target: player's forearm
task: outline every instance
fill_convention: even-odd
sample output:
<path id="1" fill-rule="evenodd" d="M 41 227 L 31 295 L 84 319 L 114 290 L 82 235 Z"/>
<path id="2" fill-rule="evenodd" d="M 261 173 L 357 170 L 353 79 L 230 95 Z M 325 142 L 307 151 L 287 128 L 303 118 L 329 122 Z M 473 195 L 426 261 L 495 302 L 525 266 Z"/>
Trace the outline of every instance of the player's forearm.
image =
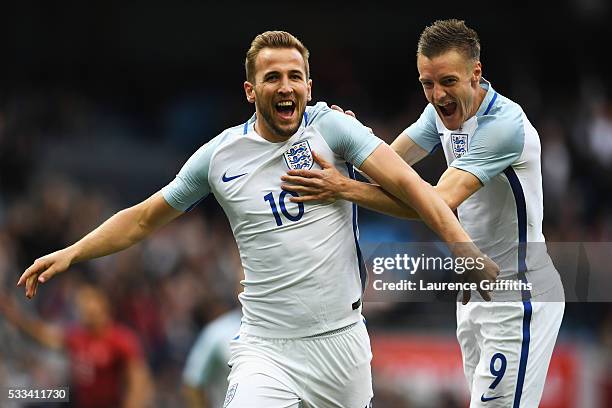
<path id="1" fill-rule="evenodd" d="M 401 181 L 401 185 L 402 189 L 400 197 L 403 202 L 415 210 L 423 221 L 446 242 L 451 244 L 454 243 L 471 242 L 470 238 L 461 226 L 458 220 L 443 199 L 438 195 L 430 184 L 420 179 L 416 180 L 405 179 Z"/>
<path id="2" fill-rule="evenodd" d="M 346 183 L 342 186 L 343 190 L 338 192 L 339 198 L 353 202 L 362 207 L 399 218 L 407 218 L 411 219 L 420 218 L 419 214 L 416 211 L 394 196 L 387 192 L 379 186 L 355 180 L 347 179 Z"/>
<path id="3" fill-rule="evenodd" d="M 129 247 L 142 240 L 157 227 L 144 222 L 144 215 L 142 210 L 139 206 L 135 206 L 122 210 L 115 214 L 102 224 L 70 247 L 66 248 L 72 259 L 71 264 L 108 255 L 120 251 Z"/>

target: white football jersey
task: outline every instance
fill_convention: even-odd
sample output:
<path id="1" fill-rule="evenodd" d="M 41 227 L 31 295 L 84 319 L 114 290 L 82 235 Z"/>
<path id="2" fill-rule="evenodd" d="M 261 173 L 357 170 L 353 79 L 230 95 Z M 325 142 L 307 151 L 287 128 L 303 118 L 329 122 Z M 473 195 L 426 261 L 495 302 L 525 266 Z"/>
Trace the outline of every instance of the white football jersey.
<path id="1" fill-rule="evenodd" d="M 542 231 L 543 209 L 543 200 L 540 155 L 541 148 L 538 134 L 519 105 L 494 91 L 489 82 L 483 79 L 480 84 L 487 92 L 476 115 L 467 120 L 459 130 L 447 130 L 433 106 L 428 104 L 421 116 L 416 122 L 406 129 L 404 133 L 425 150 L 432 152 L 441 145 L 448 165 L 472 173 L 484 185 L 457 208 L 458 216 L 463 227 L 479 248 L 497 262 L 500 267 L 500 279 L 520 279 L 533 284 L 533 293 L 523 293 L 523 299 L 548 291 L 552 286 L 559 284 L 559 277 L 546 250 Z"/>
<path id="2" fill-rule="evenodd" d="M 186 163 L 172 182 L 161 190 L 169 205 L 184 212 L 212 192 L 226 213 L 238 246 L 245 274 L 244 290 L 239 297 L 243 307 L 242 332 L 263 337 L 293 338 L 304 337 L 340 328 L 360 320 L 361 296 L 365 283 L 365 269 L 358 246 L 356 206 L 342 199 L 332 203 L 293 203 L 288 200 L 297 194 L 282 190 L 280 177 L 290 169 L 318 167 L 312 157 L 312 150 L 338 168 L 344 175 L 352 176 L 353 165 L 358 167 L 382 142 L 354 118 L 332 110 L 323 102 L 315 106 L 307 108 L 299 130 L 285 142 L 273 143 L 264 139 L 254 131 L 255 116 L 244 124 L 226 130 L 198 150 Z"/>

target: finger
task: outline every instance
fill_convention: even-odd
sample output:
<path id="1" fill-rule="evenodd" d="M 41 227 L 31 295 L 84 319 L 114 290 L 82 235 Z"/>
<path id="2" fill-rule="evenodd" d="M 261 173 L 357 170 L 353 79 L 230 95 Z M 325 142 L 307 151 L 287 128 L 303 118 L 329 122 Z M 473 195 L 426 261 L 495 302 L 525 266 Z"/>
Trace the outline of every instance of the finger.
<path id="1" fill-rule="evenodd" d="M 26 282 L 27 278 L 31 276 L 33 274 L 37 274 L 41 271 L 40 270 L 44 268 L 43 263 L 39 261 L 35 261 L 31 266 L 27 268 L 21 276 L 17 284 L 17 286 L 21 286 L 22 285 Z"/>
<path id="2" fill-rule="evenodd" d="M 295 185 L 281 184 L 281 189 L 302 194 L 311 195 L 320 194 L 323 192 L 319 189 L 297 185 Z"/>
<path id="3" fill-rule="evenodd" d="M 485 301 L 491 301 L 491 296 L 489 292 L 489 291 L 479 288 L 478 291 L 482 297 Z"/>
<path id="4" fill-rule="evenodd" d="M 340 107 L 337 105 L 333 104 L 332 106 L 331 104 L 331 109 L 337 111 L 342 112 L 340 113 L 344 113 L 344 110 Z"/>
<path id="5" fill-rule="evenodd" d="M 471 290 L 463 290 L 463 295 L 462 304 L 465 305 L 470 301 L 471 295 Z"/>
<path id="6" fill-rule="evenodd" d="M 301 195 L 298 197 L 291 197 L 289 200 L 294 203 L 303 203 L 315 201 L 328 201 L 333 202 L 336 200 L 331 200 L 322 195 L 318 194 L 313 194 L 315 195 Z"/>
<path id="7" fill-rule="evenodd" d="M 38 284 L 37 275 L 32 275 L 26 279 L 25 286 L 25 291 L 26 297 L 31 298 L 35 295 L 37 284 Z"/>
<path id="8" fill-rule="evenodd" d="M 281 177 L 281 180 L 287 183 L 304 186 L 313 187 L 319 187 L 319 183 L 320 183 L 318 179 L 306 178 L 303 177 L 289 176 L 286 175 Z"/>
<path id="9" fill-rule="evenodd" d="M 328 162 L 321 156 L 314 151 L 312 151 L 313 157 L 316 163 L 318 164 L 324 169 L 334 167 L 331 165 L 332 164 Z"/>
<path id="10" fill-rule="evenodd" d="M 42 274 L 39 275 L 37 280 L 39 283 L 43 283 L 51 279 L 58 271 L 57 267 L 58 266 L 54 265 L 45 270 Z"/>
<path id="11" fill-rule="evenodd" d="M 322 174 L 320 170 L 307 170 L 301 169 L 303 170 L 289 170 L 286 175 L 293 176 L 303 177 L 308 178 L 318 178 L 322 177 Z M 281 176 L 281 180 L 283 177 L 285 176 Z"/>
<path id="12" fill-rule="evenodd" d="M 344 112 L 346 114 L 354 118 L 356 118 L 356 116 L 354 112 L 350 110 L 348 110 Z"/>

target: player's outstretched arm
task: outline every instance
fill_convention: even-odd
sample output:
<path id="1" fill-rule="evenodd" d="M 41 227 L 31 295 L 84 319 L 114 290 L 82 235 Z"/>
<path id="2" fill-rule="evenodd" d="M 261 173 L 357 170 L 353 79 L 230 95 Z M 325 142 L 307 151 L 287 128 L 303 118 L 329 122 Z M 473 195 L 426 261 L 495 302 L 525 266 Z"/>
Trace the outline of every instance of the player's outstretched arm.
<path id="1" fill-rule="evenodd" d="M 167 203 L 159 191 L 144 201 L 134 206 L 118 212 L 94 230 L 73 245 L 39 258 L 22 274 L 18 282 L 18 286 L 24 285 L 27 298 L 33 297 L 36 293 L 38 283 L 44 283 L 55 275 L 68 269 L 72 264 L 118 252 L 142 240 L 152 232 L 182 214 Z"/>
<path id="2" fill-rule="evenodd" d="M 484 264 L 484 269 L 467 271 L 464 275 L 465 280 L 474 282 L 489 281 L 495 281 L 499 272 L 499 267 L 491 260 L 478 250 L 460 224 L 445 201 L 436 192 L 433 187 L 423 180 L 390 148 L 383 143 L 362 164 L 361 169 L 386 190 L 417 211 L 421 219 L 445 241 L 455 256 L 482 260 Z M 469 173 L 456 169 L 449 169 L 440 182 L 451 187 L 454 182 L 471 177 L 476 178 Z M 457 205 L 479 187 L 470 190 L 464 184 L 458 191 L 466 195 Z M 490 300 L 490 294 L 486 291 L 478 289 L 485 300 Z M 464 295 L 463 304 L 469 302 L 469 290 Z"/>
<path id="3" fill-rule="evenodd" d="M 430 184 L 421 179 L 415 171 L 409 166 L 387 145 L 383 143 L 362 163 L 361 170 L 388 192 L 416 211 L 422 220 L 446 242 L 450 244 L 462 242 L 471 242 L 470 238 L 460 225 L 457 219 L 448 206 L 434 190 Z"/>

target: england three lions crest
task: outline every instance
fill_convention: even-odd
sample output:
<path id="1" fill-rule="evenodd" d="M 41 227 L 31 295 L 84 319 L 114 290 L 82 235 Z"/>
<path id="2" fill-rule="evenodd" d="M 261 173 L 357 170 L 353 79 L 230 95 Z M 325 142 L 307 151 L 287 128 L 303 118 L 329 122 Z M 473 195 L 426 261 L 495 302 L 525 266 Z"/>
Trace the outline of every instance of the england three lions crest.
<path id="1" fill-rule="evenodd" d="M 468 134 L 463 134 L 451 133 L 451 139 L 452 149 L 453 153 L 456 158 L 459 158 L 468 152 Z"/>
<path id="2" fill-rule="evenodd" d="M 224 402 L 223 407 L 224 408 L 228 407 L 229 405 L 232 401 L 236 393 L 236 388 L 237 390 L 238 383 L 235 383 L 228 388 Z"/>
<path id="3" fill-rule="evenodd" d="M 313 167 L 314 161 L 311 149 L 307 140 L 303 140 L 295 143 L 284 153 L 284 158 L 289 169 L 295 170 L 304 169 L 308 170 Z"/>

